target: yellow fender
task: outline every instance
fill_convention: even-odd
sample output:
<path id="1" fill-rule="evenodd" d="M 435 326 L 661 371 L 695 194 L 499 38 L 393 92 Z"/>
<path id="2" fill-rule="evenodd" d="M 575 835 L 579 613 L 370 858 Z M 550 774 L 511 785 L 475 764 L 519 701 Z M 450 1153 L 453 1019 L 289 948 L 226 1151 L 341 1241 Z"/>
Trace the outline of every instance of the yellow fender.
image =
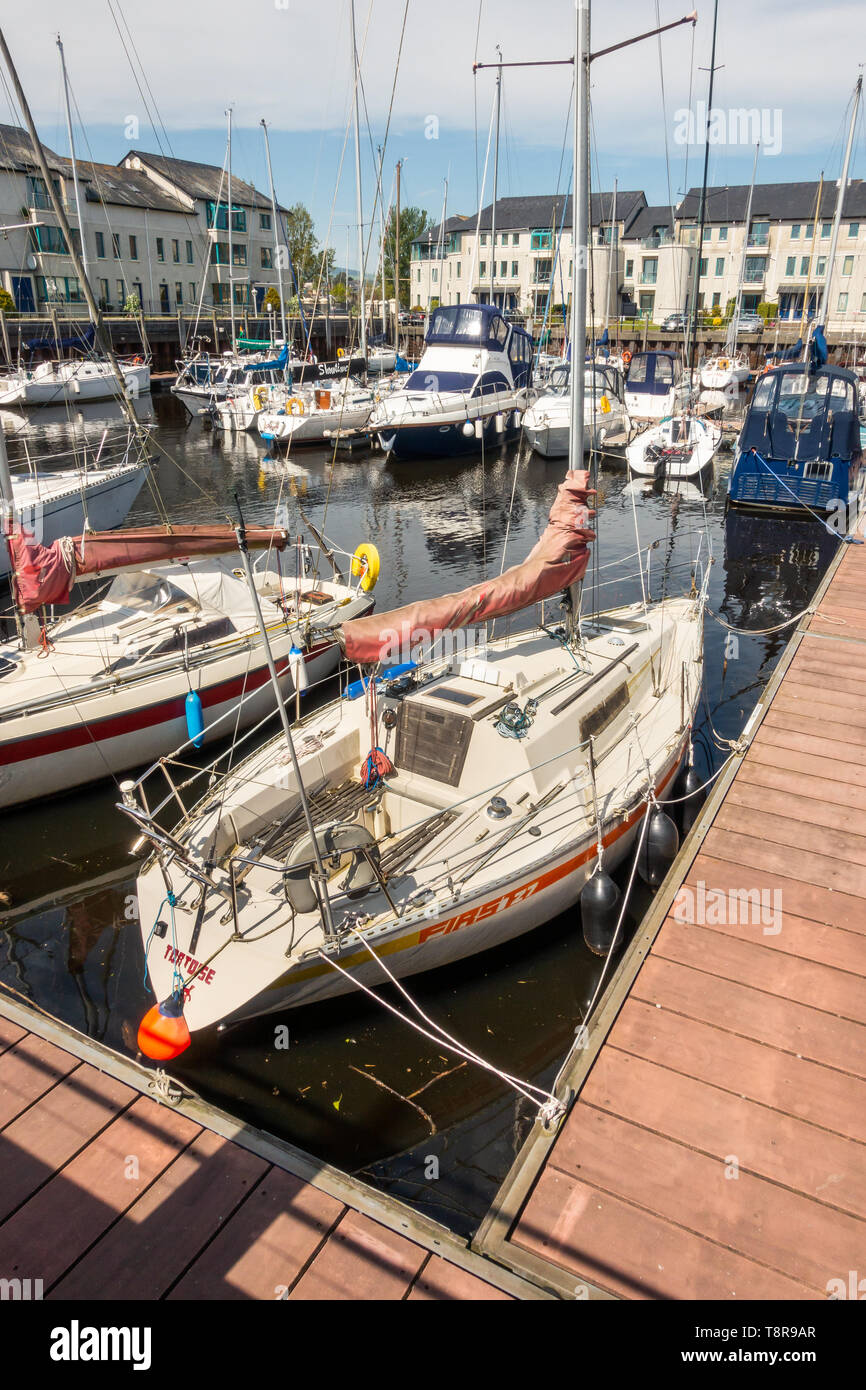
<path id="1" fill-rule="evenodd" d="M 377 549 L 372 543 L 362 542 L 357 548 L 352 559 L 351 572 L 354 578 L 361 576 L 360 586 L 363 591 L 369 592 L 376 586 L 380 571 L 380 557 Z"/>
<path id="2" fill-rule="evenodd" d="M 610 413 L 611 408 L 609 400 L 607 396 L 603 394 L 600 400 L 600 405 L 601 413 L 604 414 Z"/>
<path id="3" fill-rule="evenodd" d="M 261 410 L 268 399 L 269 394 L 266 386 L 261 385 L 256 387 L 253 393 L 253 403 L 256 410 Z"/>

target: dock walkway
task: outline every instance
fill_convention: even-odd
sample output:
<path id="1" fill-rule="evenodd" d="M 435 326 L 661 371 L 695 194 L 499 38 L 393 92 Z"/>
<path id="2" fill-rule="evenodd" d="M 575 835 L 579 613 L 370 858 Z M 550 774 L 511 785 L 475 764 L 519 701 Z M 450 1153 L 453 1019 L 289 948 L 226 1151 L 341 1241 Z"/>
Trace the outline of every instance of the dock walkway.
<path id="1" fill-rule="evenodd" d="M 62 1300 L 504 1300 L 546 1297 L 540 1290 L 470 1252 L 458 1238 L 397 1201 L 198 1100 L 186 1098 L 175 1107 L 145 1095 L 149 1074 L 135 1064 L 5 998 L 0 999 L 0 1273 L 5 1280 L 40 1281 L 43 1298 Z M 39 1033 L 59 1033 L 58 1042 Z"/>
<path id="2" fill-rule="evenodd" d="M 850 545 L 837 556 L 747 725 L 748 750 L 724 772 L 610 987 L 583 1052 L 575 1051 L 566 1081 L 578 1097 L 556 1137 L 535 1133 L 519 1156 L 474 1246 L 566 1296 L 680 1299 L 813 1299 L 850 1296 L 850 1271 L 864 1272 L 866 1227 L 866 723 L 866 546 Z"/>

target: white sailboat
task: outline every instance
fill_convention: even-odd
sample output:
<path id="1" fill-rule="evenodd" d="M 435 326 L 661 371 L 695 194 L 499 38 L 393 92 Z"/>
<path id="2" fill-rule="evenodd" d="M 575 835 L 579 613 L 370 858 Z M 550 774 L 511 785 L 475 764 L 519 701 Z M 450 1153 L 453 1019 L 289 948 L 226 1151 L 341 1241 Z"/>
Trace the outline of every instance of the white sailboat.
<path id="1" fill-rule="evenodd" d="M 139 1029 L 139 1044 L 151 1058 L 171 1057 L 188 1045 L 191 1031 L 325 998 L 383 979 L 381 960 L 400 978 L 482 951 L 532 929 L 577 901 L 587 882 L 622 860 L 657 816 L 687 752 L 702 679 L 703 593 L 655 604 L 645 601 L 590 618 L 581 615 L 580 590 L 591 543 L 588 473 L 572 467 L 561 484 L 545 532 L 525 562 L 467 590 L 340 625 L 345 657 L 373 677 L 396 660 L 390 678 L 313 713 L 233 770 L 168 834 L 143 780 L 125 785 L 122 808 L 152 851 L 137 880 L 141 933 L 148 973 L 158 1001 Z M 587 228 L 589 0 L 577 1 L 575 244 L 583 244 Z M 544 625 L 485 642 L 486 621 L 527 609 L 565 589 L 569 596 L 568 633 L 562 638 Z M 575 256 L 572 342 L 585 343 L 586 271 Z M 580 461 L 585 393 L 572 392 L 571 463 Z M 401 664 L 401 654 L 424 631 L 431 658 Z M 475 636 L 455 652 L 453 637 L 472 622 Z"/>
<path id="2" fill-rule="evenodd" d="M 625 405 L 622 376 L 614 366 L 586 364 L 583 385 L 585 399 L 583 452 L 625 445 L 629 435 L 630 421 Z M 544 457 L 568 457 L 570 422 L 570 364 L 562 363 L 552 371 L 544 391 L 526 411 L 523 417 L 523 430 L 532 449 Z"/>

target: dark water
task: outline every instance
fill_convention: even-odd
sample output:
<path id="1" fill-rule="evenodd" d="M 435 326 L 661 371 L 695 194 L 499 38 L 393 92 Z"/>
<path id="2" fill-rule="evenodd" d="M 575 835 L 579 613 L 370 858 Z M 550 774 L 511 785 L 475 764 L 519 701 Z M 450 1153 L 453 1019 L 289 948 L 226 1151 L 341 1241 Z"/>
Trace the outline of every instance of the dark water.
<path id="1" fill-rule="evenodd" d="M 175 1067 L 178 1076 L 215 1103 L 348 1170 L 361 1171 L 460 1231 L 472 1230 L 486 1209 L 532 1118 L 524 1103 L 494 1078 L 423 1039 L 362 995 L 250 1023 L 226 1033 L 201 1036 Z M 453 463 L 391 464 L 378 452 L 331 459 L 326 451 L 298 451 L 287 465 L 269 461 L 257 436 L 225 437 L 190 419 L 172 397 L 155 397 L 160 493 L 173 520 L 233 519 L 236 491 L 249 521 L 269 521 L 280 504 L 292 529 L 304 530 L 298 508 L 347 551 L 366 539 L 375 542 L 384 561 L 376 595 L 379 609 L 462 586 L 499 570 L 507 533 L 506 565 L 522 559 L 542 531 L 563 464 L 520 453 L 518 446 Z M 0 980 L 86 1033 L 134 1054 L 137 1023 L 152 1001 L 144 982 L 128 824 L 115 809 L 115 786 L 108 784 L 0 816 L 0 890 L 10 900 L 0 938 Z M 735 626 L 767 629 L 805 608 L 835 545 L 817 524 L 723 516 L 728 453 L 721 452 L 705 485 L 706 502 L 688 488 L 670 496 L 641 487 L 632 501 L 623 466 L 605 463 L 599 473 L 599 537 L 586 587 L 605 606 L 639 597 L 633 505 L 643 548 L 655 541 L 650 578 L 652 594 L 688 592 L 695 564 L 708 560 L 705 522 L 712 550 L 710 607 Z M 550 1082 L 593 993 L 601 964 L 583 946 L 578 913 L 574 912 L 501 949 L 411 982 L 412 993 L 427 1013 L 492 1062 L 541 1085 Z M 705 772 L 724 756 L 713 748 L 709 721 L 723 739 L 738 735 L 787 640 L 787 634 L 732 638 L 709 617 L 706 632 L 706 702 L 696 734 L 697 763 Z M 130 518 L 143 524 L 159 519 L 154 498 L 143 492 Z M 62 417 L 45 426 L 53 449 L 62 447 L 69 428 Z M 630 905 L 635 923 L 649 902 L 645 892 Z"/>

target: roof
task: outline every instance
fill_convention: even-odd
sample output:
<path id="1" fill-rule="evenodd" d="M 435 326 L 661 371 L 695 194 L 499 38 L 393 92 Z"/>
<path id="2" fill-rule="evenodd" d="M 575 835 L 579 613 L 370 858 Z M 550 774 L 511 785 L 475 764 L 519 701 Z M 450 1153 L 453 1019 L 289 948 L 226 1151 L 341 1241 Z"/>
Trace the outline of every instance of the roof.
<path id="1" fill-rule="evenodd" d="M 222 198 L 227 197 L 227 180 L 222 168 L 206 164 L 163 156 L 135 150 L 129 152 L 120 163 L 126 167 L 135 168 L 129 161 L 136 161 L 145 171 L 151 170 L 157 175 L 173 184 L 190 198 L 217 202 L 222 184 Z M 269 198 L 260 193 L 244 181 L 233 175 L 232 180 L 232 201 L 245 206 L 270 209 L 271 203 Z"/>
<path id="2" fill-rule="evenodd" d="M 38 160 L 29 134 L 24 128 L 0 124 L 0 168 L 22 172 L 38 171 Z M 69 165 L 68 161 L 43 144 L 43 149 L 49 168 L 52 172 L 65 173 Z"/>
<path id="3" fill-rule="evenodd" d="M 630 240 L 641 240 L 651 237 L 657 227 L 663 227 L 669 231 L 673 231 L 675 209 L 668 205 L 652 206 L 646 206 L 638 209 L 632 221 L 625 226 L 624 237 Z"/>
<path id="4" fill-rule="evenodd" d="M 79 162 L 79 178 L 85 185 L 86 201 L 177 212 L 189 216 L 189 208 L 183 200 L 160 188 L 147 174 L 118 167 L 114 165 L 88 162 Z"/>
<path id="5" fill-rule="evenodd" d="M 809 221 L 815 218 L 819 181 L 786 183 L 755 184 L 752 206 L 752 219 L 784 222 Z M 749 185 L 707 188 L 706 221 L 711 222 L 744 223 L 749 194 Z M 866 219 L 866 184 L 862 179 L 850 180 L 843 203 L 843 216 Z M 686 221 L 698 222 L 701 188 L 691 188 L 677 208 L 677 218 Z M 816 216 L 828 221 L 834 214 L 838 192 L 838 181 L 826 180 L 823 186 L 820 208 Z"/>
<path id="6" fill-rule="evenodd" d="M 501 232 L 539 229 L 562 225 L 569 230 L 572 224 L 571 196 L 564 193 L 501 198 L 496 201 L 496 230 Z M 480 218 L 457 215 L 446 220 L 444 228 L 445 234 L 462 230 L 475 231 L 476 222 L 481 231 L 491 231 L 493 226 L 493 203 L 481 209 Z M 626 225 L 645 204 L 645 194 L 641 191 L 617 191 L 616 208 L 617 221 Z M 591 194 L 591 225 L 596 226 L 611 220 L 613 205 L 613 191 Z M 435 241 L 441 232 L 438 224 L 414 241 L 425 244 L 431 235 Z"/>

